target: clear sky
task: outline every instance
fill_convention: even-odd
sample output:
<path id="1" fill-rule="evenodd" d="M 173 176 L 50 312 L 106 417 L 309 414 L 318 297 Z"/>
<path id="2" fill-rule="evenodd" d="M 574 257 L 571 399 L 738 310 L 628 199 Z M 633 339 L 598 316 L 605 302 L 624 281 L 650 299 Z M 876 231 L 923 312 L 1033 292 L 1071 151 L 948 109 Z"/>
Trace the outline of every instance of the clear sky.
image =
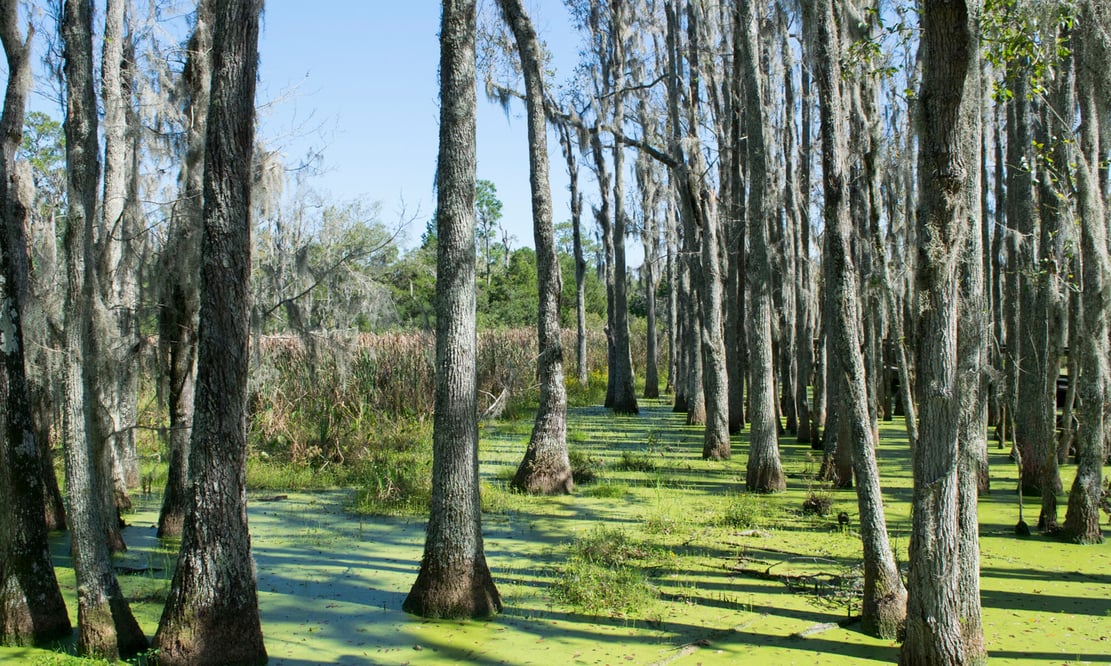
<path id="1" fill-rule="evenodd" d="M 259 103 L 265 103 L 260 113 L 260 137 L 281 148 L 294 161 L 312 149 L 322 149 L 324 172 L 311 183 L 341 201 L 361 197 L 381 202 L 384 223 L 395 224 L 403 207 L 410 218 L 419 210 L 419 218 L 408 228 L 406 245 L 416 245 L 435 207 L 433 184 L 438 138 L 438 80 L 440 3 L 433 0 L 331 0 L 323 3 L 300 0 L 267 0 L 260 43 Z M 478 111 L 478 177 L 493 181 L 504 205 L 502 222 L 516 239 L 514 246 L 533 245 L 528 174 L 526 125 L 523 104 L 515 102 L 508 117 L 497 104 L 488 101 L 480 88 Z M 567 77 L 576 63 L 579 39 L 569 24 L 562 0 L 525 0 L 541 38 L 548 43 L 559 78 Z M 548 133 L 555 221 L 570 219 L 566 171 L 555 135 Z M 492 0 L 479 0 L 483 12 L 496 17 Z"/>

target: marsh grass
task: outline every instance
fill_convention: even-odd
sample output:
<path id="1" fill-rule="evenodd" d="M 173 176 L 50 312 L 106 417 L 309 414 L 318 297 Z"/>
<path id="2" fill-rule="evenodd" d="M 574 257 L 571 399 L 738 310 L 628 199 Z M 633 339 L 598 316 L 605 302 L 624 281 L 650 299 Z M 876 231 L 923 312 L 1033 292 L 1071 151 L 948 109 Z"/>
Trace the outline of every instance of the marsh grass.
<path id="1" fill-rule="evenodd" d="M 659 589 L 650 582 L 646 567 L 647 562 L 658 555 L 650 546 L 636 540 L 623 530 L 600 526 L 576 538 L 568 548 L 569 554 L 552 589 L 555 598 L 577 609 L 591 614 L 615 617 L 634 617 L 650 619 L 660 596 Z"/>

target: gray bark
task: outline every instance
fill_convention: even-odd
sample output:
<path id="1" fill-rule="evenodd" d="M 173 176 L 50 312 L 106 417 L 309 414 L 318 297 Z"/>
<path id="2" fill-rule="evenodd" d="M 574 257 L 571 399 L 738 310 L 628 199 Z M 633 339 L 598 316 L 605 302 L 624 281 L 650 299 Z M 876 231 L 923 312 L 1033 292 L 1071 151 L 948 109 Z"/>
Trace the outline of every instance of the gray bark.
<path id="1" fill-rule="evenodd" d="M 919 440 L 912 454 L 914 479 L 906 635 L 899 657 L 902 664 L 963 664 L 983 662 L 985 654 L 967 651 L 968 644 L 983 644 L 983 638 L 965 634 L 966 613 L 973 600 L 960 598 L 970 592 L 962 589 L 961 566 L 954 566 L 960 555 L 960 517 L 962 509 L 975 513 L 976 496 L 962 496 L 960 474 L 960 388 L 957 381 L 958 264 L 968 231 L 966 203 L 970 186 L 969 158 L 976 153 L 967 129 L 980 97 L 975 92 L 980 2 L 925 0 L 921 14 L 923 71 L 919 95 L 920 148 L 919 155 L 918 256 L 916 272 L 919 300 L 917 375 L 916 394 L 920 408 Z"/>
<path id="2" fill-rule="evenodd" d="M 164 371 L 168 385 L 167 397 L 169 416 L 169 465 L 157 533 L 160 538 L 181 536 L 188 501 L 188 464 L 193 421 L 199 293 L 200 241 L 202 231 L 204 160 L 206 123 L 211 85 L 211 61 L 213 0 L 203 0 L 198 3 L 194 31 L 187 46 L 188 53 L 183 78 L 187 103 L 184 116 L 189 120 L 186 130 L 186 151 L 180 178 L 182 195 L 172 218 L 166 246 L 160 257 L 163 282 L 160 286 L 159 331 Z"/>
<path id="3" fill-rule="evenodd" d="M 749 419 L 751 423 L 750 449 L 746 470 L 746 486 L 750 491 L 775 492 L 785 489 L 786 479 L 779 459 L 778 440 L 779 425 L 777 416 L 772 346 L 771 293 L 771 273 L 769 256 L 769 226 L 772 213 L 768 193 L 768 142 L 763 103 L 763 87 L 759 70 L 757 25 L 753 7 L 748 2 L 738 5 L 737 29 L 744 32 L 742 74 L 745 93 L 745 129 L 748 135 L 749 199 L 746 207 L 749 251 L 746 261 L 746 272 L 749 277 L 748 324 L 750 394 Z"/>
<path id="4" fill-rule="evenodd" d="M 532 198 L 534 242 L 536 250 L 539 294 L 537 323 L 538 345 L 538 371 L 540 390 L 538 409 L 528 447 L 512 483 L 513 487 L 532 493 L 568 493 L 574 488 L 566 440 L 566 398 L 563 369 L 563 352 L 560 322 L 560 301 L 562 281 L 553 225 L 547 149 L 547 129 L 542 71 L 542 54 L 531 22 L 519 0 L 499 0 L 499 6 L 515 37 L 525 81 L 529 142 L 530 183 Z"/>
<path id="5" fill-rule="evenodd" d="M 621 414 L 638 414 L 631 353 L 628 314 L 625 237 L 626 233 L 626 215 L 624 211 L 624 146 L 616 140 L 613 151 L 614 168 L 613 185 L 614 198 L 613 235 L 613 302 L 614 314 L 612 335 L 614 342 L 614 393 L 612 407 L 615 412 Z M 621 129 L 624 125 L 624 70 L 626 66 L 624 52 L 624 34 L 626 30 L 626 11 L 623 0 L 611 0 L 611 37 L 614 51 L 613 76 L 614 101 L 613 106 L 613 126 Z"/>
<path id="6" fill-rule="evenodd" d="M 851 250 L 852 223 L 850 218 L 849 175 L 846 164 L 848 149 L 844 131 L 846 111 L 840 89 L 842 53 L 834 15 L 834 3 L 827 1 L 803 14 L 814 41 L 816 73 L 821 99 L 822 162 L 826 240 L 823 260 L 827 266 L 827 303 L 831 374 L 845 389 L 840 395 L 840 405 L 838 446 L 852 449 L 852 464 L 856 479 L 860 531 L 864 554 L 863 629 L 873 635 L 894 639 L 902 627 L 906 612 L 906 595 L 888 538 L 875 451 L 877 443 L 867 405 L 866 373 L 858 328 L 861 316 L 858 301 L 858 288 Z"/>
<path id="7" fill-rule="evenodd" d="M 125 47 L 132 37 L 124 32 L 127 0 L 109 0 L 106 4 L 102 57 L 101 88 L 104 116 L 102 127 L 104 142 L 103 194 L 101 205 L 101 222 L 96 229 L 98 286 L 100 298 L 97 307 L 104 307 L 96 316 L 104 334 L 98 357 L 85 359 L 98 367 L 99 380 L 96 385 L 96 399 L 100 406 L 103 434 L 107 441 L 114 505 L 123 509 L 131 507 L 127 489 L 138 485 L 138 467 L 133 428 L 138 375 L 136 371 L 137 329 L 135 318 L 137 303 L 137 284 L 134 246 L 137 242 L 133 211 L 134 201 L 131 191 L 139 175 L 133 172 L 136 128 L 129 127 L 130 86 Z"/>
<path id="8" fill-rule="evenodd" d="M 68 203 L 69 208 L 64 242 L 69 285 L 65 301 L 65 333 L 63 419 L 66 448 L 66 481 L 69 517 L 71 521 L 71 548 L 78 589 L 78 650 L 85 655 L 94 655 L 111 659 L 132 656 L 146 649 L 147 642 L 122 594 L 110 562 L 107 536 L 115 527 L 114 516 L 105 516 L 109 494 L 106 441 L 98 435 L 99 422 L 93 402 L 96 369 L 84 359 L 96 357 L 96 330 L 94 326 L 97 297 L 94 240 L 98 162 L 95 97 L 93 87 L 91 3 L 86 0 L 66 0 L 61 28 L 64 45 L 64 72 L 66 83 L 66 114 L 65 123 Z"/>
<path id="9" fill-rule="evenodd" d="M 258 57 L 257 49 L 261 0 L 216 0 L 214 16 L 211 96 L 208 110 L 204 166 L 202 251 L 195 407 L 189 465 L 192 491 L 182 531 L 182 544 L 170 590 L 154 641 L 160 664 L 261 663 L 267 661 L 258 610 L 257 586 L 248 528 L 246 500 L 246 415 L 249 329 L 249 285 L 251 250 L 251 171 L 254 148 L 254 98 Z"/>
<path id="10" fill-rule="evenodd" d="M 1111 308 L 1111 263 L 1108 259 L 1108 219 L 1106 203 L 1101 195 L 1098 167 L 1106 153 L 1101 147 L 1100 119 L 1107 119 L 1108 99 L 1100 93 L 1098 83 L 1101 73 L 1106 76 L 1107 55 L 1111 55 L 1111 42 L 1099 39 L 1099 28 L 1103 28 L 1103 35 L 1111 34 L 1111 12 L 1099 2 L 1086 0 L 1082 4 L 1077 38 L 1077 78 L 1081 117 L 1080 146 L 1076 169 L 1076 178 L 1081 230 L 1080 243 L 1082 258 L 1082 329 L 1080 349 L 1072 352 L 1081 354 L 1080 375 L 1076 380 L 1081 406 L 1081 425 L 1077 440 L 1077 473 L 1070 492 L 1063 532 L 1066 537 L 1078 543 L 1101 543 L 1103 539 L 1100 524 L 1099 502 L 1102 488 L 1102 466 L 1105 456 L 1104 444 L 1108 428 L 1107 406 L 1111 371 L 1109 367 L 1108 324 Z"/>
<path id="11" fill-rule="evenodd" d="M 0 9 L 0 36 L 6 56 L 8 78 L 0 121 L 0 295 L 4 301 L 0 311 L 3 366 L 0 370 L 0 460 L 0 645 L 20 645 L 41 643 L 71 634 L 71 625 L 53 567 L 47 539 L 43 488 L 47 482 L 36 443 L 24 363 L 23 301 L 28 291 L 29 252 L 26 236 L 29 201 L 28 185 L 14 166 L 14 157 L 22 139 L 25 109 L 31 82 L 31 47 L 33 32 L 30 28 L 25 39 L 20 33 L 17 3 L 4 3 Z"/>
<path id="12" fill-rule="evenodd" d="M 436 298 L 437 325 L 436 344 L 436 387 L 433 444 L 433 490 L 425 546 L 418 577 L 403 605 L 405 611 L 427 617 L 471 617 L 492 615 L 503 608 L 484 556 L 478 483 L 476 388 L 475 272 L 473 200 L 475 177 L 475 0 L 444 0 L 441 30 L 440 94 L 441 110 L 437 197 L 439 233 Z"/>

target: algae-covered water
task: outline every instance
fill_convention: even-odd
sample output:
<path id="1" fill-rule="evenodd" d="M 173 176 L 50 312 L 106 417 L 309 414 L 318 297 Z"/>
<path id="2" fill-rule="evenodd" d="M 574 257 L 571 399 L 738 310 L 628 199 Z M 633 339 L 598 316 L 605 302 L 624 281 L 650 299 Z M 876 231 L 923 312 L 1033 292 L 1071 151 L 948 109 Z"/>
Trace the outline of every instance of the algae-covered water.
<path id="1" fill-rule="evenodd" d="M 688 427 L 663 403 L 649 401 L 638 418 L 618 418 L 600 409 L 572 410 L 570 443 L 601 461 L 599 481 L 565 497 L 530 498 L 504 492 L 500 481 L 520 458 L 529 433 L 519 422 L 483 425 L 482 470 L 490 513 L 484 516 L 486 554 L 506 606 L 503 615 L 487 621 L 428 621 L 402 613 L 401 604 L 414 580 L 423 544 L 424 518 L 360 517 L 347 512 L 350 490 L 293 494 L 271 502 L 254 495 L 249 509 L 264 634 L 271 664 L 692 664 L 743 663 L 794 664 L 890 663 L 897 659 L 898 643 L 863 636 L 857 624 L 835 626 L 800 639 L 793 635 L 852 615 L 851 596 L 826 595 L 820 584 L 831 576 L 850 581 L 861 554 L 853 519 L 846 530 L 834 517 L 841 510 L 856 518 L 853 491 L 823 491 L 807 479 L 817 462 L 809 448 L 784 435 L 781 446 L 790 489 L 776 497 L 743 495 L 745 436 L 735 440 L 733 461 L 701 461 L 701 429 Z M 1043 537 L 1015 538 L 1015 470 L 1007 455 L 992 445 L 992 492 L 981 499 L 982 597 L 987 645 L 994 663 L 1111 663 L 1111 546 L 1072 546 Z M 571 541 L 600 527 L 621 532 L 643 547 L 637 566 L 656 596 L 637 607 L 615 612 L 589 612 L 557 600 L 551 586 L 578 573 L 568 564 Z M 144 498 L 125 533 L 130 548 L 119 564 L 141 572 L 120 577 L 142 626 L 153 635 L 173 563 L 172 548 L 156 541 L 157 498 Z M 880 455 L 892 544 L 905 563 L 909 522 L 909 455 L 900 422 L 884 423 Z M 73 578 L 62 534 L 55 543 L 58 574 L 75 614 Z M 831 516 L 809 516 L 799 510 L 810 491 L 828 494 L 834 503 Z M 42 650 L 0 649 L 0 661 L 57 662 L 61 657 Z M 651 463 L 631 472 L 624 456 Z M 1074 472 L 1068 465 L 1061 471 L 1067 487 Z"/>

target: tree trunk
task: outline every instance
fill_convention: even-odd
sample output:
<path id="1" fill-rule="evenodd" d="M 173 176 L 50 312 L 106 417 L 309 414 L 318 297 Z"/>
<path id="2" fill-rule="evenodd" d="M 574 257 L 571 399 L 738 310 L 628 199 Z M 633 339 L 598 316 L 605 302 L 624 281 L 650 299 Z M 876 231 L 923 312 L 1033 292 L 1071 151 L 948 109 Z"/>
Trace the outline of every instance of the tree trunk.
<path id="1" fill-rule="evenodd" d="M 1087 0 L 1081 3 L 1076 59 L 1079 103 L 1081 112 L 1080 145 L 1076 169 L 1076 179 L 1080 218 L 1080 242 L 1083 269 L 1082 282 L 1082 331 L 1080 348 L 1071 351 L 1080 354 L 1080 376 L 1074 379 L 1081 404 L 1081 425 L 1077 441 L 1077 472 L 1070 494 L 1062 534 L 1076 543 L 1101 543 L 1103 539 L 1100 524 L 1099 502 L 1102 490 L 1102 464 L 1105 457 L 1104 442 L 1108 431 L 1106 409 L 1111 371 L 1108 366 L 1108 320 L 1111 308 L 1111 263 L 1108 259 L 1108 219 L 1105 199 L 1101 196 L 1098 167 L 1107 152 L 1101 150 L 1100 119 L 1107 118 L 1108 103 L 1098 90 L 1095 78 L 1106 71 L 1108 45 L 1098 40 L 1098 27 L 1111 28 L 1111 12 L 1098 2 Z"/>
<path id="2" fill-rule="evenodd" d="M 958 257 L 960 312 L 957 328 L 957 375 L 960 410 L 958 418 L 958 519 L 959 523 L 958 558 L 958 613 L 962 634 L 964 658 L 968 663 L 984 663 L 987 657 L 981 613 L 978 496 L 982 482 L 988 478 L 987 435 L 987 374 L 984 367 L 986 360 L 989 310 L 984 293 L 983 241 L 984 211 L 980 203 L 983 186 L 982 157 L 982 114 L 979 108 L 985 98 L 981 85 L 983 80 L 978 49 L 972 49 L 965 92 L 969 109 L 962 139 L 965 147 L 965 163 L 968 173 L 964 193 L 965 217 L 971 223 Z"/>
<path id="3" fill-rule="evenodd" d="M 532 24 L 519 0 L 499 0 L 499 6 L 515 37 L 525 79 L 534 240 L 536 250 L 539 293 L 537 327 L 539 352 L 537 361 L 540 389 L 538 410 L 527 450 L 512 482 L 513 487 L 531 493 L 569 493 L 573 488 L 566 438 L 566 397 L 563 372 L 563 353 L 560 323 L 560 301 L 562 281 L 554 234 L 548 164 L 545 101 L 542 74 L 542 56 Z"/>
<path id="4" fill-rule="evenodd" d="M 975 87 L 980 3 L 942 0 L 925 0 L 922 11 L 922 44 L 923 72 L 919 96 L 920 127 L 917 284 L 919 296 L 917 379 L 916 392 L 920 408 L 919 440 L 912 454 L 914 479 L 906 635 L 899 657 L 902 664 L 963 664 L 984 662 L 984 653 L 968 653 L 967 645 L 983 643 L 983 636 L 967 636 L 968 618 L 963 616 L 976 602 L 962 586 L 962 566 L 953 566 L 961 555 L 960 520 L 963 510 L 975 515 L 976 497 L 961 492 L 960 465 L 960 387 L 958 383 L 957 326 L 959 312 L 958 261 L 968 232 L 966 204 L 972 183 L 966 166 L 974 152 L 970 127 L 978 98 Z"/>
<path id="5" fill-rule="evenodd" d="M 129 89 L 128 70 L 125 60 L 125 45 L 132 37 L 125 34 L 125 11 L 128 0 L 109 0 L 106 4 L 102 59 L 102 84 L 104 151 L 103 194 L 101 209 L 102 222 L 97 228 L 97 275 L 101 311 L 95 316 L 103 326 L 104 338 L 97 347 L 98 355 L 85 361 L 97 365 L 96 399 L 100 407 L 111 479 L 114 505 L 122 510 L 130 508 L 129 488 L 139 484 L 133 424 L 136 383 L 134 326 L 133 321 L 137 292 L 133 249 L 135 230 L 128 227 L 133 215 L 129 209 L 129 191 L 139 174 L 132 174 L 135 129 L 128 126 Z"/>
<path id="6" fill-rule="evenodd" d="M 839 391 L 840 405 L 838 448 L 852 448 L 852 468 L 856 478 L 860 531 L 864 554 L 864 595 L 862 607 L 863 627 L 866 632 L 883 638 L 895 638 L 902 628 L 906 613 L 906 594 L 888 539 L 875 450 L 877 445 L 867 404 L 866 372 L 858 331 L 860 320 L 856 274 L 851 252 L 852 225 L 849 207 L 845 110 L 840 89 L 842 55 L 832 2 L 826 1 L 813 9 L 804 9 L 804 20 L 814 41 L 817 80 L 821 97 L 822 159 L 826 239 L 824 261 L 827 265 L 827 310 L 832 316 L 827 323 L 830 339 L 830 369 L 846 390 Z"/>
<path id="7" fill-rule="evenodd" d="M 615 140 L 613 151 L 614 169 L 614 211 L 612 240 L 614 265 L 613 280 L 614 317 L 612 334 L 614 341 L 614 396 L 612 408 L 617 414 L 638 414 L 631 353 L 628 314 L 625 241 L 626 229 L 626 215 L 624 211 L 624 146 Z M 613 84 L 614 91 L 613 126 L 619 128 L 624 127 L 624 70 L 626 66 L 624 54 L 624 34 L 627 29 L 625 11 L 623 0 L 611 0 L 612 21 L 611 34 L 614 41 Z"/>
<path id="8" fill-rule="evenodd" d="M 63 39 L 67 110 L 65 118 L 67 182 L 69 212 L 64 239 L 69 287 L 66 293 L 63 419 L 69 508 L 72 554 L 78 589 L 78 649 L 81 654 L 112 659 L 132 656 L 146 649 L 147 643 L 124 598 L 111 565 L 106 534 L 119 529 L 112 518 L 105 515 L 109 493 L 107 441 L 98 435 L 99 420 L 93 402 L 96 371 L 85 359 L 96 358 L 96 275 L 93 239 L 98 163 L 95 97 L 93 87 L 91 3 L 86 0 L 66 0 L 61 29 Z"/>
<path id="9" fill-rule="evenodd" d="M 47 539 L 47 526 L 43 520 L 46 479 L 36 443 L 24 363 L 24 340 L 21 317 L 28 288 L 29 253 L 26 232 L 30 204 L 29 185 L 15 168 L 14 157 L 22 139 L 27 94 L 31 83 L 31 29 L 24 40 L 20 32 L 17 4 L 5 3 L 0 11 L 0 35 L 8 66 L 8 78 L 0 123 L 0 271 L 3 305 L 0 309 L 0 327 L 4 339 L 0 349 L 3 361 L 0 377 L 0 430 L 3 440 L 0 444 L 0 646 L 37 644 L 70 635 L 72 628 L 55 574 Z"/>
<path id="10" fill-rule="evenodd" d="M 747 206 L 749 251 L 746 261 L 746 273 L 749 277 L 750 311 L 751 317 L 748 322 L 750 395 L 749 419 L 751 423 L 750 450 L 746 470 L 746 488 L 756 492 L 777 492 L 786 489 L 786 479 L 780 462 L 772 342 L 771 299 L 770 291 L 772 282 L 769 257 L 769 224 L 772 213 L 768 199 L 768 139 L 763 107 L 764 95 L 759 70 L 757 24 L 754 9 L 749 3 L 739 3 L 735 29 L 743 31 L 742 56 L 742 72 L 745 95 L 745 126 L 748 136 L 749 197 Z"/>
<path id="11" fill-rule="evenodd" d="M 204 192 L 195 409 L 189 464 L 192 492 L 183 527 L 181 551 L 154 642 L 161 664 L 264 663 L 267 658 L 259 618 L 256 580 L 247 521 L 245 478 L 246 456 L 246 412 L 249 336 L 248 295 L 251 249 L 250 188 L 254 138 L 254 100 L 258 55 L 257 47 L 261 0 L 218 0 L 215 4 L 212 58 L 213 68 L 204 160 Z"/>
<path id="12" fill-rule="evenodd" d="M 200 265 L 200 240 L 203 221 L 203 189 L 206 122 L 211 84 L 211 60 L 213 0 L 203 0 L 198 3 L 194 31 L 187 47 L 188 54 L 183 78 L 187 89 L 187 117 L 191 121 L 186 133 L 187 146 L 181 174 L 182 194 L 176 215 L 172 218 L 166 250 L 161 254 L 163 283 L 159 315 L 159 330 L 168 388 L 170 458 L 166 486 L 159 518 L 157 535 L 161 538 L 181 536 L 188 504 L 188 465 L 193 421 L 199 291 L 197 276 Z"/>
<path id="13" fill-rule="evenodd" d="M 441 113 L 437 195 L 439 235 L 436 299 L 437 323 L 436 348 L 436 386 L 433 443 L 433 484 L 430 517 L 419 575 L 403 605 L 405 611 L 427 617 L 480 617 L 494 614 L 503 608 L 484 556 L 478 483 L 475 359 L 476 348 L 473 196 L 475 172 L 475 0 L 444 0 L 441 31 Z"/>
<path id="14" fill-rule="evenodd" d="M 572 219 L 572 232 L 573 258 L 575 269 L 576 299 L 576 366 L 577 378 L 581 386 L 586 387 L 589 380 L 586 329 L 585 287 L 586 263 L 584 259 L 581 236 L 581 222 L 582 198 L 578 186 L 578 166 L 575 156 L 575 147 L 572 141 L 571 130 L 566 124 L 560 124 L 558 128 L 563 152 L 567 162 Z"/>

